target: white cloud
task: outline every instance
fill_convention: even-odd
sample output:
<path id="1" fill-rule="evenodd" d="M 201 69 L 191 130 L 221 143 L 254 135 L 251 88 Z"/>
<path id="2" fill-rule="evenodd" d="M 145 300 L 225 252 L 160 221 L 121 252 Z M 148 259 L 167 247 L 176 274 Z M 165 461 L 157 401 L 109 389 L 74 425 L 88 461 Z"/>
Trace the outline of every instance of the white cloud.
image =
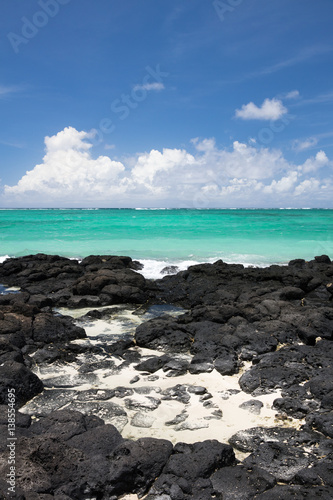
<path id="1" fill-rule="evenodd" d="M 318 139 L 314 137 L 310 137 L 302 141 L 300 140 L 296 140 L 294 141 L 292 146 L 295 151 L 299 152 L 304 151 L 308 149 L 312 148 L 316 146 L 318 142 Z"/>
<path id="2" fill-rule="evenodd" d="M 46 152 L 42 162 L 29 171 L 13 186 L 5 186 L 1 202 L 3 206 L 102 206 L 117 206 L 121 207 L 152 206 L 218 207 L 229 206 L 294 206 L 295 199 L 301 206 L 320 206 L 323 202 L 330 205 L 333 198 L 333 184 L 329 174 L 327 179 L 321 180 L 319 173 L 324 172 L 327 176 L 328 168 L 333 165 L 324 152 L 320 151 L 300 165 L 292 164 L 285 159 L 281 151 L 235 141 L 231 148 L 219 148 L 213 138 L 192 140 L 192 150 L 164 148 L 160 151 L 156 149 L 133 156 L 122 161 L 114 161 L 108 156 L 93 157 L 91 139 L 93 134 L 67 127 L 56 135 L 45 138 Z"/>
<path id="3" fill-rule="evenodd" d="M 279 193 L 291 192 L 291 191 L 294 187 L 298 179 L 299 174 L 295 171 L 292 171 L 292 172 L 278 180 L 279 181 L 273 180 L 271 184 L 267 186 L 264 186 L 263 191 L 268 194 Z"/>
<path id="4" fill-rule="evenodd" d="M 6 196 L 13 197 L 18 199 L 22 197 L 30 200 L 32 204 L 41 201 L 49 201 L 54 204 L 59 200 L 64 201 L 85 202 L 103 193 L 103 196 L 109 184 L 113 184 L 120 173 L 124 171 L 124 166 L 119 162 L 112 161 L 108 156 L 101 156 L 94 160 L 91 156 L 89 150 L 93 146 L 86 139 L 92 138 L 92 134 L 83 131 L 79 132 L 72 127 L 68 127 L 54 136 L 45 138 L 46 152 L 42 164 L 37 165 L 23 176 L 15 186 L 5 186 L 4 191 Z"/>
<path id="5" fill-rule="evenodd" d="M 134 92 L 135 91 L 139 90 L 152 91 L 160 91 L 164 89 L 165 89 L 165 87 L 163 83 L 159 82 L 155 82 L 153 83 L 138 84 L 133 87 Z"/>
<path id="6" fill-rule="evenodd" d="M 295 196 L 300 196 L 306 194 L 312 194 L 317 193 L 320 187 L 320 182 L 318 179 L 312 178 L 311 179 L 307 179 L 301 182 L 295 189 Z"/>
<path id="7" fill-rule="evenodd" d="M 252 102 L 242 106 L 242 108 L 236 110 L 235 116 L 244 120 L 278 120 L 289 111 L 284 106 L 282 101 L 274 98 L 270 100 L 271 99 L 266 98 L 260 108 Z"/>
<path id="8" fill-rule="evenodd" d="M 295 91 L 291 91 L 286 94 L 284 98 L 287 99 L 296 99 L 300 97 L 300 94 L 298 90 L 293 90 Z"/>
<path id="9" fill-rule="evenodd" d="M 306 160 L 305 163 L 298 169 L 300 170 L 304 173 L 314 172 L 325 166 L 329 165 L 333 166 L 333 162 L 330 162 L 325 152 L 321 150 L 317 153 L 315 157 L 312 157 Z"/>

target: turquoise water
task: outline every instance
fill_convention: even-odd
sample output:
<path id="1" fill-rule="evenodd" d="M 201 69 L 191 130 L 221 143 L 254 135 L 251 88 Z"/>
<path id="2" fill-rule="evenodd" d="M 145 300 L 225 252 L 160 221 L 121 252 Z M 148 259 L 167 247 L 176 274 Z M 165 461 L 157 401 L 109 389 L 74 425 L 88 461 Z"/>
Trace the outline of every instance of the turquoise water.
<path id="1" fill-rule="evenodd" d="M 302 258 L 309 259 L 324 253 L 333 257 L 333 210 L 216 210 L 197 210 L 179 209 L 175 210 L 129 209 L 42 209 L 38 210 L 0 210 L 0 256 L 20 256 L 41 252 L 79 258 L 91 254 L 105 254 L 128 255 L 136 259 L 147 261 L 147 266 L 157 262 L 166 263 L 175 263 L 184 266 L 193 262 L 213 261 L 219 259 L 253 265 L 265 265 L 273 263 L 285 263 L 292 258 Z"/>

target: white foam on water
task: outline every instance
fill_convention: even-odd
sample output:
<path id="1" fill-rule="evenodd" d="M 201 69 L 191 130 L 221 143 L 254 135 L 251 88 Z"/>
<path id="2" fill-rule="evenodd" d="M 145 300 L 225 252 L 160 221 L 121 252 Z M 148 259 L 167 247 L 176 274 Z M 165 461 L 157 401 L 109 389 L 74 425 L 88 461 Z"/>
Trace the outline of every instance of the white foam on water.
<path id="1" fill-rule="evenodd" d="M 0 256 L 0 264 L 4 262 L 6 260 L 10 258 L 10 256 L 8 255 L 3 255 L 5 256 Z"/>
<path id="2" fill-rule="evenodd" d="M 173 260 L 175 261 L 168 260 L 146 259 L 139 259 L 139 262 L 144 266 L 142 270 L 138 271 L 141 274 L 147 279 L 159 279 L 166 275 L 170 274 L 161 272 L 165 267 L 175 266 L 179 269 L 175 272 L 172 272 L 171 274 L 188 269 L 188 267 L 195 265 L 207 263 L 214 264 L 220 257 L 211 257 L 211 258 L 200 260 Z M 229 264 L 241 264 L 245 267 L 256 267 L 263 268 L 275 264 L 272 262 L 267 262 L 262 256 L 236 255 L 228 255 L 230 256 L 220 259 Z M 283 266 L 286 263 L 276 263 Z"/>
<path id="3" fill-rule="evenodd" d="M 139 261 L 144 267 L 142 270 L 138 271 L 141 274 L 147 279 L 158 279 L 168 274 L 169 273 L 160 273 L 165 267 L 174 266 L 178 268 L 177 272 L 185 270 L 190 266 L 195 265 L 201 263 L 193 260 L 175 261 L 173 262 L 169 261 L 149 259 L 140 259 Z"/>

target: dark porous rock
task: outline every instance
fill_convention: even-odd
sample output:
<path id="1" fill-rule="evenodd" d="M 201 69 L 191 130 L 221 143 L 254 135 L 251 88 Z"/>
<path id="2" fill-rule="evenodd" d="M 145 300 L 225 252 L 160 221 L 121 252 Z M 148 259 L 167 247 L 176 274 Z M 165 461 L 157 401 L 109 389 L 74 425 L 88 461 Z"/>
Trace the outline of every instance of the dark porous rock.
<path id="1" fill-rule="evenodd" d="M 323 485 L 331 487 L 333 492 L 333 455 L 332 453 L 321 460 L 310 468 L 306 468 L 298 472 L 295 477 L 295 482 L 299 484 L 308 486 Z"/>
<path id="2" fill-rule="evenodd" d="M 73 401 L 71 404 L 71 409 L 75 410 L 81 413 L 82 412 L 86 417 L 90 417 L 94 416 L 100 419 L 104 420 L 113 425 L 121 432 L 127 423 L 128 421 L 127 414 L 123 407 L 114 403 L 110 401 Z"/>
<path id="3" fill-rule="evenodd" d="M 135 367 L 136 370 L 145 372 L 154 373 L 163 367 L 167 362 L 171 360 L 170 356 L 164 355 L 159 357 L 155 356 L 143 361 L 137 365 Z"/>
<path id="4" fill-rule="evenodd" d="M 24 362 L 22 351 L 18 348 L 9 343 L 7 339 L 2 339 L 0 338 L 0 365 L 1 365 L 5 362 L 14 361 L 23 364 Z"/>
<path id="5" fill-rule="evenodd" d="M 239 405 L 239 409 L 240 408 L 256 415 L 259 415 L 263 406 L 263 404 L 261 401 L 257 400 L 249 400 Z"/>
<path id="6" fill-rule="evenodd" d="M 184 500 L 189 498 L 193 498 L 191 494 L 192 492 L 192 485 L 186 479 L 172 474 L 168 474 L 162 473 L 155 481 L 146 498 L 146 500 Z"/>
<path id="7" fill-rule="evenodd" d="M 320 263 L 329 264 L 331 263 L 331 260 L 329 256 L 325 255 L 320 255 L 322 256 L 315 256 L 315 259 L 316 263 Z"/>
<path id="8" fill-rule="evenodd" d="M 41 294 L 38 294 L 34 295 L 30 295 L 29 300 L 29 305 L 34 306 L 35 306 L 39 309 L 45 308 L 46 309 L 51 309 L 54 304 L 54 303 L 51 297 Z"/>
<path id="9" fill-rule="evenodd" d="M 63 257 L 38 254 L 7 260 L 0 265 L 0 281 L 6 285 L 21 287 L 20 293 L 0 295 L 0 403 L 0 476 L 5 478 L 8 455 L 5 445 L 8 431 L 5 412 L 9 386 L 16 389 L 17 409 L 34 396 L 24 410 L 35 416 L 32 421 L 17 411 L 17 497 L 23 500 L 82 499 L 116 500 L 126 493 L 148 494 L 148 500 L 188 500 L 299 499 L 332 498 L 333 376 L 333 264 L 328 256 L 316 257 L 309 262 L 299 259 L 290 262 L 288 266 L 272 266 L 261 269 L 223 263 L 201 264 L 157 280 L 148 280 L 134 271 L 143 267 L 128 257 L 108 256 L 89 256 L 80 263 Z M 166 424 L 176 432 L 208 427 L 210 418 L 221 419 L 222 415 L 206 388 L 179 384 L 164 390 L 150 387 L 113 387 L 102 392 L 97 386 L 87 391 L 75 391 L 71 386 L 75 383 L 98 384 L 96 369 L 104 368 L 115 374 L 135 364 L 138 370 L 151 374 L 162 368 L 167 376 L 207 372 L 214 369 L 224 377 L 237 373 L 245 360 L 253 363 L 240 378 L 240 388 L 254 396 L 279 391 L 274 403 L 280 427 L 241 430 L 230 439 L 230 446 L 213 441 L 191 444 L 178 443 L 173 450 L 170 442 L 148 438 L 136 441 L 123 440 L 120 433 L 130 418 L 133 426 L 150 429 L 155 421 L 154 411 L 163 400 L 171 400 L 182 406 Z M 136 329 L 135 340 L 129 335 L 107 345 L 98 337 L 94 343 L 72 343 L 74 339 L 85 338 L 85 333 L 72 318 L 62 316 L 51 309 L 59 306 L 90 307 L 92 312 L 78 321 L 81 327 L 91 318 L 112 320 L 113 315 L 129 305 L 142 304 L 135 313 L 157 317 L 143 323 Z M 187 405 L 191 399 L 208 410 L 199 423 L 192 423 Z M 74 362 L 77 369 L 74 376 L 65 376 L 58 371 L 60 364 Z M 170 312 L 170 305 L 188 309 L 183 314 L 159 316 L 162 310 Z M 241 464 L 236 461 L 231 447 L 250 454 Z M 290 417 L 306 420 L 300 430 L 282 425 L 291 423 Z M 142 356 L 136 346 L 160 351 L 159 356 Z M 44 372 L 46 389 L 29 368 L 33 366 Z M 259 411 L 262 403 L 256 399 L 248 401 L 245 409 Z M 111 398 L 125 398 L 122 406 L 115 404 Z M 0 498 L 7 485 L 0 479 Z M 227 399 L 232 393 L 226 390 L 220 397 Z M 66 407 L 79 411 L 52 410 Z M 49 367 L 55 361 L 56 375 Z M 155 374 L 147 380 L 157 380 Z M 101 312 L 95 308 L 105 306 Z"/>
<path id="10" fill-rule="evenodd" d="M 61 348 L 51 344 L 51 345 L 42 348 L 37 350 L 34 354 L 33 359 L 34 364 L 39 365 L 43 363 L 52 363 L 57 360 L 61 358 L 63 353 Z"/>
<path id="11" fill-rule="evenodd" d="M 196 354 L 192 359 L 190 364 L 189 367 L 189 373 L 193 374 L 206 373 L 213 371 L 214 367 L 213 360 L 209 358 L 207 358 L 207 355 Z"/>
<path id="12" fill-rule="evenodd" d="M 229 442 L 234 448 L 246 453 L 255 451 L 264 443 L 278 443 L 289 444 L 290 446 L 299 447 L 305 446 L 312 449 L 314 454 L 319 443 L 322 443 L 322 436 L 318 433 L 311 431 L 298 431 L 292 428 L 275 427 L 271 428 L 259 427 L 249 429 L 240 431 L 233 435 L 229 440 Z"/>
<path id="13" fill-rule="evenodd" d="M 88 296 L 99 297 L 103 305 L 119 304 L 124 303 L 143 303 L 147 299 L 145 291 L 146 282 L 143 276 L 128 268 L 122 267 L 116 267 L 112 268 L 103 266 L 93 270 L 90 265 L 86 267 L 91 271 L 87 272 L 76 281 L 72 286 L 71 291 L 74 296 Z"/>
<path id="14" fill-rule="evenodd" d="M 150 320 L 137 327 L 135 334 L 135 341 L 138 346 L 156 350 L 161 349 L 167 352 L 189 352 L 191 345 L 191 335 L 184 326 L 179 324 L 171 316 L 165 315 L 164 316 Z"/>
<path id="15" fill-rule="evenodd" d="M 25 414 L 18 411 L 16 411 L 15 414 L 15 426 L 18 427 L 22 428 L 26 428 L 30 427 L 31 423 L 31 419 L 30 415 Z M 8 406 L 6 405 L 0 405 L 0 425 L 3 425 L 7 426 L 8 424 Z"/>
<path id="16" fill-rule="evenodd" d="M 130 257 L 126 256 L 99 255 L 98 255 L 91 255 L 86 257 L 81 261 L 80 266 L 84 268 L 89 272 L 96 271 L 100 269 L 110 269 L 112 270 L 129 268 L 130 269 L 138 269 L 142 267 L 139 262 L 133 261 Z"/>
<path id="17" fill-rule="evenodd" d="M 90 390 L 82 391 L 78 391 L 76 398 L 79 401 L 103 401 L 111 399 L 116 396 L 116 390 L 114 389 L 100 389 L 102 390 L 94 389 L 88 389 Z"/>
<path id="18" fill-rule="evenodd" d="M 83 328 L 81 328 L 75 325 L 72 318 L 63 316 L 54 316 L 48 313 L 41 313 L 36 316 L 33 323 L 33 340 L 37 343 L 50 343 L 62 341 L 68 341 L 78 339 L 86 338 L 86 334 Z"/>
<path id="19" fill-rule="evenodd" d="M 333 491 L 328 488 L 319 486 L 310 488 L 302 486 L 277 485 L 273 488 L 255 497 L 255 500 L 315 500 L 319 499 L 324 500 L 332 500 L 333 496 Z"/>
<path id="20" fill-rule="evenodd" d="M 309 404 L 304 403 L 300 400 L 286 397 L 287 398 L 279 398 L 275 399 L 273 403 L 273 407 L 288 414 L 290 416 L 297 419 L 303 419 L 312 409 Z M 313 406 L 313 401 L 312 404 Z"/>
<path id="21" fill-rule="evenodd" d="M 328 410 L 333 408 L 333 390 L 322 396 L 321 403 L 321 408 L 325 410 Z"/>
<path id="22" fill-rule="evenodd" d="M 312 367 L 307 367 L 303 360 L 307 353 L 302 350 L 302 346 L 296 346 L 294 347 L 285 347 L 276 352 L 263 355 L 260 359 L 258 363 L 242 375 L 239 382 L 242 389 L 246 392 L 260 394 L 268 393 L 275 389 L 280 388 L 284 389 L 309 379 L 309 370 Z"/>
<path id="23" fill-rule="evenodd" d="M 333 411 L 323 413 L 315 414 L 309 414 L 306 420 L 308 424 L 311 428 L 320 432 L 326 436 L 333 438 Z"/>
<path id="24" fill-rule="evenodd" d="M 74 436 L 79 435 L 87 431 L 86 417 L 81 412 L 70 410 L 58 410 L 60 411 L 55 411 L 46 416 L 41 418 L 33 424 L 30 428 L 31 435 L 40 435 L 46 438 L 56 439 L 66 441 L 70 439 Z"/>
<path id="25" fill-rule="evenodd" d="M 193 500 L 210 500 L 214 499 L 217 500 L 222 500 L 223 498 L 213 487 L 211 480 L 207 479 L 199 478 L 194 484 L 192 488 L 192 496 Z"/>
<path id="26" fill-rule="evenodd" d="M 110 454 L 123 440 L 121 435 L 113 425 L 101 425 L 88 430 L 86 432 L 75 435 L 67 440 L 67 444 L 72 447 L 83 451 L 86 455 L 91 456 L 99 455 L 106 456 Z"/>
<path id="27" fill-rule="evenodd" d="M 171 359 L 165 363 L 163 367 L 163 371 L 166 372 L 166 373 L 168 377 L 179 376 L 186 374 L 189 368 L 189 364 L 188 361 L 180 359 Z"/>
<path id="28" fill-rule="evenodd" d="M 178 272 L 179 272 L 179 267 L 174 265 L 170 265 L 163 268 L 160 272 L 160 274 L 164 275 L 168 275 L 175 274 Z"/>
<path id="29" fill-rule="evenodd" d="M 84 460 L 85 456 L 80 450 L 70 447 L 63 441 L 59 441 L 36 436 L 35 439 L 21 438 L 17 448 L 17 469 L 20 473 L 17 477 L 17 484 L 26 492 L 50 493 L 65 484 L 77 479 L 77 472 L 78 464 Z"/>
<path id="30" fill-rule="evenodd" d="M 169 459 L 163 470 L 163 474 L 170 474 L 179 478 L 185 479 L 189 484 L 193 484 L 198 478 L 209 478 L 212 473 L 217 469 L 235 464 L 235 456 L 232 447 L 214 440 L 207 440 L 205 441 L 192 444 L 179 443 L 175 445 L 173 453 Z"/>
<path id="31" fill-rule="evenodd" d="M 238 373 L 239 369 L 239 363 L 237 358 L 234 354 L 226 357 L 219 357 L 214 360 L 214 366 L 217 371 L 222 375 L 232 375 Z"/>
<path id="32" fill-rule="evenodd" d="M 185 499 L 200 500 L 222 500 L 222 496 L 215 491 L 214 490 L 210 479 L 199 478 L 192 485 L 186 480 L 170 474 L 162 474 L 155 482 L 145 500 L 181 500 Z"/>
<path id="33" fill-rule="evenodd" d="M 321 401 L 325 395 L 333 391 L 333 365 L 332 369 L 328 371 L 325 370 L 325 373 L 320 374 L 314 377 L 306 384 L 310 391 L 313 396 Z"/>
<path id="34" fill-rule="evenodd" d="M 302 449 L 279 443 L 268 442 L 261 445 L 248 457 L 243 461 L 243 465 L 251 468 L 256 467 L 262 468 L 274 476 L 279 481 L 288 482 L 292 480 L 299 471 L 309 466 L 314 462 L 315 458 L 304 451 Z"/>
<path id="35" fill-rule="evenodd" d="M 256 467 L 249 469 L 241 465 L 238 465 L 233 467 L 224 467 L 220 469 L 211 476 L 211 480 L 214 490 L 215 491 L 221 493 L 224 500 L 252 500 L 256 495 L 261 493 L 274 487 L 276 483 L 276 478 L 264 470 Z"/>
<path id="36" fill-rule="evenodd" d="M 130 409 L 131 410 L 135 410 L 140 409 L 153 411 L 154 410 L 162 403 L 159 399 L 148 396 L 143 399 L 141 398 L 138 399 L 134 398 L 129 398 L 124 400 L 126 408 Z"/>
<path id="37" fill-rule="evenodd" d="M 294 259 L 290 261 L 289 261 L 288 265 L 289 267 L 293 267 L 297 268 L 302 269 L 306 266 L 306 261 L 303 259 Z"/>
<path id="38" fill-rule="evenodd" d="M 191 396 L 190 395 L 187 391 L 187 387 L 184 385 L 177 384 L 176 386 L 165 389 L 161 394 L 163 400 L 175 400 L 181 402 L 179 403 L 187 404 L 189 401 Z"/>
<path id="39" fill-rule="evenodd" d="M 188 413 L 184 409 L 180 414 L 176 415 L 175 418 L 169 421 L 165 422 L 165 425 L 170 426 L 177 425 L 183 422 L 188 419 Z"/>
<path id="40" fill-rule="evenodd" d="M 189 391 L 187 392 L 194 394 L 202 396 L 203 395 L 207 393 L 207 389 L 205 387 L 201 386 L 188 386 L 187 390 Z"/>
<path id="41" fill-rule="evenodd" d="M 173 448 L 172 444 L 166 440 L 150 438 L 142 438 L 135 441 L 124 441 L 118 445 L 114 451 L 109 456 L 109 470 L 107 478 L 108 490 L 109 495 L 122 495 L 126 493 L 136 492 L 140 495 L 144 494 L 159 475 L 167 462 L 172 452 Z"/>
<path id="42" fill-rule="evenodd" d="M 67 307 L 74 309 L 84 308 L 91 307 L 97 307 L 102 305 L 102 301 L 101 301 L 100 297 L 92 295 L 73 295 L 75 296 L 70 296 L 67 301 Z"/>
<path id="43" fill-rule="evenodd" d="M 41 392 L 42 392 L 44 387 L 42 381 L 24 365 L 15 361 L 6 361 L 0 365 L 0 404 L 7 404 L 8 400 L 8 390 L 15 390 L 15 400 L 18 407 L 22 406 L 28 401 Z"/>
<path id="44" fill-rule="evenodd" d="M 284 287 L 280 292 L 280 299 L 283 300 L 299 300 L 303 298 L 305 294 L 303 290 L 299 288 L 295 287 Z"/>

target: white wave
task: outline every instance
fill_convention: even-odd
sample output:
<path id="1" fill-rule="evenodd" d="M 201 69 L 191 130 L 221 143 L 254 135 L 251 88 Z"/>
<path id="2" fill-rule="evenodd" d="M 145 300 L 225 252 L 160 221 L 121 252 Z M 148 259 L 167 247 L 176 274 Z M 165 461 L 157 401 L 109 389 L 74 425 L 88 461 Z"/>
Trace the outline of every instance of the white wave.
<path id="1" fill-rule="evenodd" d="M 10 258 L 10 256 L 8 255 L 4 255 L 6 256 L 0 256 L 0 264 L 4 262 L 6 260 Z"/>
<path id="2" fill-rule="evenodd" d="M 169 261 L 149 259 L 139 259 L 140 263 L 143 264 L 144 268 L 138 272 L 141 274 L 147 279 L 157 279 L 161 278 L 165 275 L 160 272 L 166 267 L 172 266 L 176 266 L 179 271 L 186 270 L 188 267 L 200 263 L 197 261 L 192 260 L 180 261 L 172 261 L 174 262 Z"/>
<path id="3" fill-rule="evenodd" d="M 142 259 L 138 259 L 141 264 L 143 264 L 144 268 L 138 272 L 143 275 L 147 279 L 159 279 L 168 274 L 160 272 L 166 267 L 175 266 L 179 269 L 174 273 L 188 269 L 191 266 L 206 263 L 213 264 L 220 258 L 216 256 L 201 260 L 172 260 Z M 252 257 L 248 255 L 230 255 L 220 259 L 227 264 L 242 264 L 245 268 L 250 267 L 264 268 L 273 264 L 282 265 L 287 265 L 287 262 L 280 262 L 266 261 L 263 257 L 259 256 Z"/>

